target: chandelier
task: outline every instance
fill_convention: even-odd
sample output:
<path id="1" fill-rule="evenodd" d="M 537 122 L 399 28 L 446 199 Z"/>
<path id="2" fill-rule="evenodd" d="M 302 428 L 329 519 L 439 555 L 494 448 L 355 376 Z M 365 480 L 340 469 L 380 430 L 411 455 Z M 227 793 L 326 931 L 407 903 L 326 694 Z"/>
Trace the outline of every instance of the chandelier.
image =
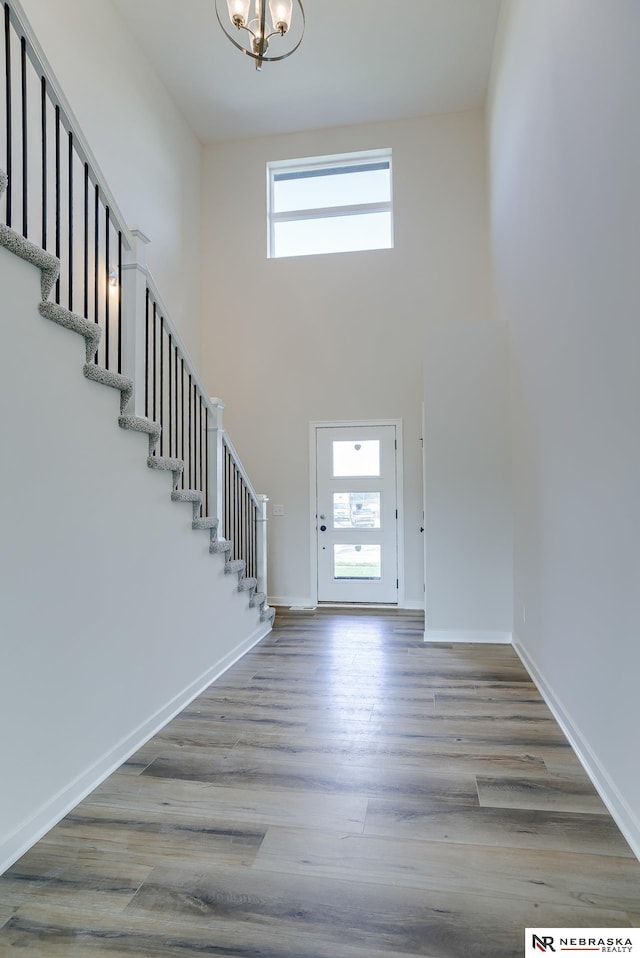
<path id="1" fill-rule="evenodd" d="M 295 0 L 300 11 L 301 21 L 301 32 L 299 38 L 289 50 L 278 55 L 266 56 L 271 40 L 275 37 L 282 38 L 288 33 L 291 26 L 294 0 L 269 0 L 268 4 L 270 17 L 267 17 L 267 0 L 227 0 L 229 20 L 238 32 L 239 40 L 233 36 L 221 18 L 218 5 L 223 0 L 215 0 L 216 16 L 224 33 L 237 49 L 255 61 L 257 70 L 261 70 L 263 62 L 274 62 L 287 58 L 299 47 L 304 33 L 305 21 L 304 9 L 301 0 Z"/>

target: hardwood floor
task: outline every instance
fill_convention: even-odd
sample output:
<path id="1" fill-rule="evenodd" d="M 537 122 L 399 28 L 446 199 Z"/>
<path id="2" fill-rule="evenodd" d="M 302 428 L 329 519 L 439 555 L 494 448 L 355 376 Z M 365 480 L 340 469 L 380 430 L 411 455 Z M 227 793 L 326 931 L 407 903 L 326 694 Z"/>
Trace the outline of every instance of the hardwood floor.
<path id="1" fill-rule="evenodd" d="M 271 635 L 215 683 L 0 878 L 0 955 L 30 958 L 135 957 L 197 958 L 511 958 L 522 955 L 524 927 L 627 927 L 640 925 L 640 868 L 510 646 L 424 645 L 419 614 L 328 612 L 295 614 L 282 610 Z"/>

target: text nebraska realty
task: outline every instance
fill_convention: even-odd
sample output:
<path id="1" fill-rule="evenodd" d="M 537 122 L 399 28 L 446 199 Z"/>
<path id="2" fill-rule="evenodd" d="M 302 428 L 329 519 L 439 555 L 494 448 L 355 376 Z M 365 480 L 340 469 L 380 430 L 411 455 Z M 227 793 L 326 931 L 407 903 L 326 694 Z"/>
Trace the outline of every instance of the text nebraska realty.
<path id="1" fill-rule="evenodd" d="M 631 953 L 633 946 L 631 938 L 610 938 L 560 938 L 559 942 L 561 950 L 566 948 L 575 949 L 594 949 L 599 948 L 602 953 Z"/>

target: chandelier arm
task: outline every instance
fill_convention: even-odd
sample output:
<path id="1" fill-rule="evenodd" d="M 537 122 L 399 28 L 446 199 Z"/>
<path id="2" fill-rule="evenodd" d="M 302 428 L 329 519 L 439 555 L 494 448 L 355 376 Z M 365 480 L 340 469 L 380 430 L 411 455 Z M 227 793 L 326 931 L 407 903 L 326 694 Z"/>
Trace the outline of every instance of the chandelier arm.
<path id="1" fill-rule="evenodd" d="M 259 62 L 277 62 L 286 59 L 298 49 L 303 39 L 306 26 L 306 18 L 302 0 L 295 0 L 300 10 L 302 17 L 302 32 L 300 38 L 292 49 L 286 53 L 278 56 L 271 56 L 257 55 L 248 50 L 239 43 L 227 30 L 220 16 L 218 8 L 218 0 L 215 0 L 215 11 L 218 22 L 224 34 L 237 49 L 245 55 Z M 244 27 L 251 35 L 255 37 L 251 30 L 246 27 Z"/>
<path id="2" fill-rule="evenodd" d="M 247 25 L 243 24 L 239 24 L 238 29 L 244 30 L 250 34 L 254 39 L 256 39 L 256 35 Z M 226 35 L 229 36 L 229 34 Z"/>

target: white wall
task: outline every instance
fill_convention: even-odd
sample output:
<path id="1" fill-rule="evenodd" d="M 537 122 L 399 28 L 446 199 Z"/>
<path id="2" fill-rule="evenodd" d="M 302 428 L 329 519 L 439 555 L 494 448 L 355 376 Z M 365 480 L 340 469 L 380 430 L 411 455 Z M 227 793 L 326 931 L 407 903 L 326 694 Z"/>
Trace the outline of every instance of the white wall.
<path id="1" fill-rule="evenodd" d="M 147 437 L 121 430 L 117 424 L 119 393 L 83 378 L 84 340 L 38 315 L 39 273 L 0 247 L 0 314 L 4 337 L 11 330 L 11 348 L 0 349 L 0 384 L 2 467 L 0 483 L 0 749 L 3 782 L 0 791 L 0 872 L 262 633 L 256 609 L 249 609 L 247 595 L 237 593 L 237 576 L 225 575 L 223 557 L 208 555 L 209 533 L 191 531 L 191 506 L 170 502 L 171 475 L 147 469 Z"/>
<path id="2" fill-rule="evenodd" d="M 285 506 L 285 517 L 270 517 L 269 590 L 275 601 L 303 602 L 310 597 L 309 492 L 309 421 L 403 419 L 405 456 L 404 464 L 406 600 L 421 609 L 423 600 L 421 433 L 422 367 L 425 325 L 436 322 L 484 320 L 489 312 L 489 256 L 483 115 L 468 113 L 236 142 L 206 147 L 204 155 L 204 374 L 212 392 L 227 402 L 225 414 L 234 442 L 259 490 Z M 385 147 L 393 149 L 395 246 L 393 250 L 272 260 L 266 260 L 266 161 Z"/>
<path id="3" fill-rule="evenodd" d="M 512 394 L 516 480 L 515 547 L 515 602 L 518 640 L 524 655 L 570 733 L 636 851 L 640 852 L 640 765 L 638 761 L 640 646 L 640 608 L 636 601 L 640 570 L 640 450 L 639 411 L 640 197 L 637 160 L 640 153 L 640 5 L 634 0 L 562 0 L 510 0 L 504 6 L 495 57 L 490 125 L 492 208 L 496 285 L 500 316 L 510 322 L 512 335 Z"/>
<path id="4" fill-rule="evenodd" d="M 424 452 L 425 464 L 425 512 L 426 638 L 435 640 L 510 641 L 513 621 L 512 510 L 508 381 L 508 328 L 505 323 L 445 323 L 427 328 L 425 359 Z"/>
<path id="5" fill-rule="evenodd" d="M 93 151 L 129 227 L 138 227 L 150 238 L 149 265 L 171 314 L 196 364 L 201 360 L 200 243 L 200 196 L 201 146 L 109 0 L 20 0 L 25 13 Z"/>

